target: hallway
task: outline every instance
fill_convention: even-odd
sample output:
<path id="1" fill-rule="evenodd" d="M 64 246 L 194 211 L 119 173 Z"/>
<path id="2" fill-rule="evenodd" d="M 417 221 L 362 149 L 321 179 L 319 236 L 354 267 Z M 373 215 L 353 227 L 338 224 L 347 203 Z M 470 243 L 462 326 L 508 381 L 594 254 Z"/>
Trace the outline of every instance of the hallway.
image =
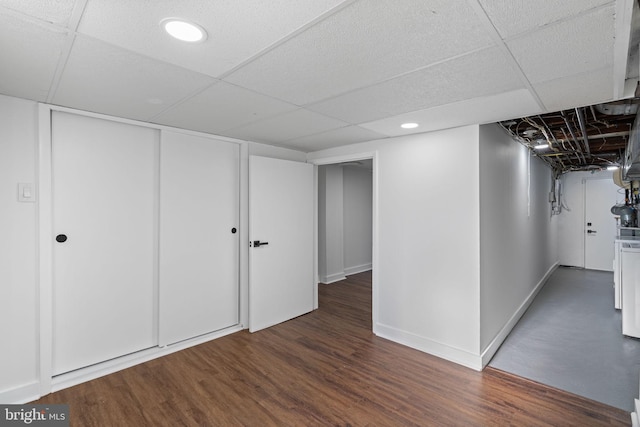
<path id="1" fill-rule="evenodd" d="M 613 274 L 608 272 L 560 267 L 551 276 L 532 304 L 502 345 L 492 360 L 489 366 L 613 406 L 629 412 L 633 411 L 633 399 L 638 397 L 638 388 L 640 365 L 640 340 L 622 336 L 621 328 L 621 312 L 614 309 L 613 294 Z"/>

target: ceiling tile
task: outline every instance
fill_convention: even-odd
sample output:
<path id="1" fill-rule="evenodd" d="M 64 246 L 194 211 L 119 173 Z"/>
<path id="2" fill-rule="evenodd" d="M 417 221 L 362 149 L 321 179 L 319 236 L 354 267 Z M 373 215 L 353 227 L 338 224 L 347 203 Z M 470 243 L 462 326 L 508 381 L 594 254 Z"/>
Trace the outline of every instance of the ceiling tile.
<path id="1" fill-rule="evenodd" d="M 292 112 L 287 113 L 245 126 L 226 131 L 223 135 L 256 142 L 275 143 L 281 144 L 285 141 L 315 134 L 342 127 L 347 126 L 347 123 L 331 118 L 303 109 L 299 109 Z"/>
<path id="2" fill-rule="evenodd" d="M 306 107 L 312 110 L 355 124 L 374 120 L 470 98 L 505 92 L 524 87 L 510 60 L 497 48 L 489 48 L 445 62 L 372 86 L 358 90 Z"/>
<path id="3" fill-rule="evenodd" d="M 146 120 L 158 114 L 169 106 L 215 82 L 215 79 L 123 50 L 96 40 L 91 39 L 78 35 L 76 39 L 53 100 L 55 104 L 140 120 Z"/>
<path id="4" fill-rule="evenodd" d="M 549 112 L 596 104 L 612 100 L 613 96 L 613 92 L 611 84 L 613 80 L 613 67 L 606 67 L 606 68 L 564 78 L 545 82 L 534 85 L 534 89 Z"/>
<path id="5" fill-rule="evenodd" d="M 614 29 L 614 6 L 609 6 L 581 16 L 577 18 L 552 25 L 507 42 L 508 47 L 531 83 L 536 83 L 565 77 L 598 69 L 613 63 Z"/>
<path id="6" fill-rule="evenodd" d="M 286 141 L 287 147 L 307 152 L 331 148 L 347 144 L 351 144 L 385 138 L 386 136 L 373 131 L 356 126 L 349 126 L 313 135 Z"/>
<path id="7" fill-rule="evenodd" d="M 121 47 L 216 77 L 231 69 L 345 0 L 297 0 L 294 5 L 288 0 L 257 0 L 189 1 L 161 0 L 147 1 L 116 0 L 105 1 L 88 0 L 78 31 Z M 160 28 L 159 22 L 166 17 L 180 17 L 199 24 L 208 31 L 208 39 L 203 43 L 190 44 L 174 40 Z"/>
<path id="8" fill-rule="evenodd" d="M 300 105 L 304 105 L 406 73 L 436 62 L 494 44 L 473 10 L 464 2 L 452 2 L 448 0 L 408 0 L 397 2 L 378 0 L 356 2 L 279 46 L 228 76 L 224 80 Z"/>
<path id="9" fill-rule="evenodd" d="M 218 82 L 204 91 L 153 118 L 153 122 L 182 128 L 214 133 L 237 127 L 296 109 L 296 106 L 223 82 Z"/>
<path id="10" fill-rule="evenodd" d="M 0 0 L 0 8 L 4 7 L 44 21 L 59 25 L 66 26 L 69 22 L 76 0 Z"/>
<path id="11" fill-rule="evenodd" d="M 67 35 L 62 32 L 57 32 L 19 19 L 8 15 L 0 14 L 0 50 L 2 58 L 0 68 L 0 93 L 40 101 L 45 101 L 47 97 Z"/>
<path id="12" fill-rule="evenodd" d="M 541 113 L 538 103 L 527 89 L 521 89 L 500 94 L 461 101 L 450 104 L 413 112 L 360 125 L 360 126 L 388 136 L 398 136 L 475 124 L 483 124 Z M 421 124 L 418 128 L 409 130 L 403 129 L 399 126 L 406 122 L 413 122 Z"/>
<path id="13" fill-rule="evenodd" d="M 551 7 L 548 0 L 478 0 L 503 39 L 545 26 L 559 20 L 576 16 L 583 12 L 608 3 L 613 3 L 613 0 L 566 0 L 554 2 Z"/>

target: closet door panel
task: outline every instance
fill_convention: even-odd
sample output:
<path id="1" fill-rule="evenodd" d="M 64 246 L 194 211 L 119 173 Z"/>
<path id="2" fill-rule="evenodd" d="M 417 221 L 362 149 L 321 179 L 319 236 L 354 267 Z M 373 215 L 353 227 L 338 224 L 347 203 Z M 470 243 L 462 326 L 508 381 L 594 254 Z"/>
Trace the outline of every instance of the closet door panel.
<path id="1" fill-rule="evenodd" d="M 60 374 L 157 345 L 156 334 L 156 291 L 154 277 L 156 266 L 155 232 L 158 132 L 147 128 L 55 111 L 52 118 L 53 229 L 56 236 L 52 244 L 54 249 L 53 322 L 53 374 Z"/>
<path id="2" fill-rule="evenodd" d="M 239 148 L 237 144 L 196 136 L 167 131 L 163 131 L 161 137 L 160 172 L 160 214 L 159 337 L 161 345 L 166 345 L 235 325 L 239 322 L 238 241 L 239 201 Z"/>

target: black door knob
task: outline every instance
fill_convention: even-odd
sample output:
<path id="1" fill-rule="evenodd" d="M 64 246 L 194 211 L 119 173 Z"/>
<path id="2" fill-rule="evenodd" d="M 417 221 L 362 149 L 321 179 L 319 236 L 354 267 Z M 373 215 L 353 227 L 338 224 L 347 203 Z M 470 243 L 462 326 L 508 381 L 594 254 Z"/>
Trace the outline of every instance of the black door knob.
<path id="1" fill-rule="evenodd" d="M 55 240 L 60 243 L 67 241 L 67 236 L 64 234 L 60 234 L 56 236 Z"/>

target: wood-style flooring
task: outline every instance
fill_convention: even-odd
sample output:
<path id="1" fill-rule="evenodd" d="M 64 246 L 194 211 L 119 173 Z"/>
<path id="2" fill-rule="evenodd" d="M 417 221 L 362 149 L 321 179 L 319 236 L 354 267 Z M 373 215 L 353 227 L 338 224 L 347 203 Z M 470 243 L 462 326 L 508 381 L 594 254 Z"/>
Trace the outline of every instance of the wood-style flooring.
<path id="1" fill-rule="evenodd" d="M 631 426 L 629 413 L 490 368 L 477 372 L 375 336 L 371 332 L 371 273 L 361 273 L 336 284 L 319 286 L 319 310 L 254 334 L 243 331 L 45 396 L 35 403 L 69 403 L 72 426 L 310 426 L 316 425 L 371 426 Z"/>

